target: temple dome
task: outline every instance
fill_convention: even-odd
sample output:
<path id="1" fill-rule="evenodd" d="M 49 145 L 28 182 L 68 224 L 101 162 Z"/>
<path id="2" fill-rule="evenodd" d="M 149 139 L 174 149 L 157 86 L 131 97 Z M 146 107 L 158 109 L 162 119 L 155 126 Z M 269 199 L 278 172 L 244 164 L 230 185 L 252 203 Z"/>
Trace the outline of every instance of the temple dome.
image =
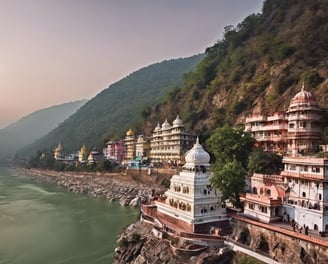
<path id="1" fill-rule="evenodd" d="M 159 131 L 161 128 L 159 123 L 157 123 L 157 125 L 154 130 L 155 131 Z"/>
<path id="2" fill-rule="evenodd" d="M 82 154 L 86 153 L 86 149 L 87 150 L 85 145 L 83 143 L 83 145 L 80 150 L 80 153 L 84 153 Z"/>
<path id="3" fill-rule="evenodd" d="M 304 90 L 304 84 L 303 82 L 301 91 L 299 92 L 291 99 L 289 107 L 289 111 L 294 108 L 297 107 L 315 107 L 315 108 L 319 107 L 314 96 L 313 96 L 311 92 Z"/>
<path id="4" fill-rule="evenodd" d="M 179 114 L 173 122 L 173 127 L 178 127 L 183 126 L 183 121 L 180 119 Z"/>
<path id="5" fill-rule="evenodd" d="M 126 136 L 133 136 L 134 134 L 133 130 L 131 129 L 129 129 L 126 134 Z"/>
<path id="6" fill-rule="evenodd" d="M 199 144 L 199 141 L 198 136 L 196 142 L 194 145 L 192 149 L 187 152 L 186 151 L 185 158 L 186 162 L 185 166 L 191 165 L 195 166 L 195 165 L 199 166 L 201 165 L 205 166 L 209 166 L 210 156 L 203 148 L 201 144 Z"/>
<path id="7" fill-rule="evenodd" d="M 171 127 L 167 120 L 167 118 L 164 123 L 162 125 L 162 129 L 167 129 Z"/>

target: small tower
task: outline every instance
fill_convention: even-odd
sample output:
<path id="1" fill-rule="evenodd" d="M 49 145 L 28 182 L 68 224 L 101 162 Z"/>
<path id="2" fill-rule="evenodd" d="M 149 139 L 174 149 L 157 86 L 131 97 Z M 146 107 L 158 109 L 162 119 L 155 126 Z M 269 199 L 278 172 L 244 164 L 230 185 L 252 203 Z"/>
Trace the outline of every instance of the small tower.
<path id="1" fill-rule="evenodd" d="M 135 135 L 133 130 L 131 129 L 130 129 L 126 132 L 126 136 L 124 140 L 125 148 L 125 156 L 124 158 L 125 162 L 126 162 L 130 160 L 134 160 L 135 158 L 135 151 L 136 153 L 135 144 Z"/>
<path id="2" fill-rule="evenodd" d="M 62 145 L 59 141 L 59 143 L 57 147 L 55 147 L 54 152 L 54 158 L 55 160 L 59 160 L 63 159 L 63 152 Z"/>
<path id="3" fill-rule="evenodd" d="M 85 144 L 83 144 L 83 145 L 78 153 L 78 158 L 80 163 L 84 163 L 85 162 L 87 158 L 86 153 L 87 150 Z"/>
<path id="4" fill-rule="evenodd" d="M 310 92 L 304 90 L 304 81 L 302 85 L 301 91 L 294 96 L 291 101 L 289 107 L 287 111 L 288 125 L 287 135 L 288 141 L 288 146 L 287 153 L 294 156 L 303 153 L 316 151 L 318 147 L 321 135 L 320 131 L 321 131 L 320 125 L 321 117 L 321 110 L 314 97 Z"/>

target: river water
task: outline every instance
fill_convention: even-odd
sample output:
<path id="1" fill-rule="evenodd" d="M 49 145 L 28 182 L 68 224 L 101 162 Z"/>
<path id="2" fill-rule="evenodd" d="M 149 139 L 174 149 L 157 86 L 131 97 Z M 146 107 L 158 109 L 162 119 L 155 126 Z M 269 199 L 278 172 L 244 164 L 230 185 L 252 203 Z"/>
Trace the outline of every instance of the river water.
<path id="1" fill-rule="evenodd" d="M 0 167 L 0 264 L 93 264 L 112 263 L 117 235 L 129 224 L 135 221 L 138 216 L 138 212 L 135 208 L 122 207 L 118 204 L 69 192 L 62 188 L 53 185 L 36 183 L 27 177 L 20 174 L 13 170 Z"/>

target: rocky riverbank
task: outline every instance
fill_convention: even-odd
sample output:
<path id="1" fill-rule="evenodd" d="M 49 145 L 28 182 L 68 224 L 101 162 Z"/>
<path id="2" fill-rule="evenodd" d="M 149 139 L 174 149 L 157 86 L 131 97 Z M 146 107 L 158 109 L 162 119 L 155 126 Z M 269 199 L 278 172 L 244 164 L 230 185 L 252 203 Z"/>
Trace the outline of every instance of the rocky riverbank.
<path id="1" fill-rule="evenodd" d="M 63 187 L 75 193 L 79 193 L 86 194 L 93 197 L 97 197 L 113 201 L 118 201 L 123 206 L 129 206 L 138 207 L 142 201 L 146 200 L 153 190 L 158 191 L 163 191 L 165 187 L 161 185 L 165 178 L 169 177 L 169 174 L 164 173 L 153 175 L 142 176 L 138 177 L 138 175 L 129 175 L 125 173 L 104 173 L 74 172 L 59 172 L 46 170 L 28 169 L 22 169 L 21 172 L 26 175 L 39 182 L 45 182 L 55 184 Z"/>
<path id="2" fill-rule="evenodd" d="M 180 263 L 201 264 L 210 264 L 219 263 L 223 264 L 252 263 L 261 264 L 262 262 L 254 259 L 241 253 L 232 251 L 229 247 L 225 246 L 221 247 L 206 247 L 202 250 L 199 251 L 191 249 L 194 245 L 179 241 L 179 239 L 170 237 L 164 238 L 157 238 L 152 232 L 153 226 L 144 222 L 139 221 L 127 227 L 120 235 L 117 242 L 118 247 L 115 250 L 115 258 L 113 264 L 136 264 L 159 263 L 182 264 Z M 176 250 L 176 248 L 181 248 L 188 249 L 190 250 Z"/>

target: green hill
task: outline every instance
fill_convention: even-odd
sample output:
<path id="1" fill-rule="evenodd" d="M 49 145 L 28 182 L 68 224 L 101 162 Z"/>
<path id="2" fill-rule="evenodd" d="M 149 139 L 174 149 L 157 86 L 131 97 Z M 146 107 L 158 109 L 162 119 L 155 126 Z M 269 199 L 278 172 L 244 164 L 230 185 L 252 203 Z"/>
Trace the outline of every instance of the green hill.
<path id="1" fill-rule="evenodd" d="M 36 111 L 22 118 L 16 122 L 0 130 L 0 159 L 11 157 L 18 150 L 29 144 L 33 143 L 37 139 L 47 134 L 53 129 L 61 122 L 62 122 L 72 114 L 86 102 L 86 100 L 82 100 L 80 101 L 72 102 L 54 106 Z"/>
<path id="2" fill-rule="evenodd" d="M 170 91 L 183 84 L 183 75 L 195 69 L 197 64 L 205 55 L 196 55 L 188 58 L 184 58 L 168 60 L 148 66 L 137 71 L 117 82 L 111 85 L 89 101 L 72 116 L 47 135 L 37 141 L 32 145 L 22 151 L 23 154 L 33 153 L 38 150 L 51 149 L 60 141 L 63 145 L 64 151 L 72 151 L 80 148 L 84 143 L 89 149 L 92 147 L 103 147 L 106 140 L 110 138 L 114 138 L 123 137 L 127 129 L 131 127 L 135 127 L 142 118 L 148 114 L 150 107 L 157 103 Z"/>
<path id="3" fill-rule="evenodd" d="M 187 126 L 205 137 L 214 129 L 226 123 L 234 124 L 243 121 L 246 115 L 252 113 L 270 113 L 280 110 L 286 110 L 291 98 L 301 89 L 301 83 L 305 81 L 305 89 L 313 93 L 321 107 L 328 108 L 328 0 L 310 0 L 306 1 L 292 0 L 266 0 L 263 5 L 262 13 L 250 15 L 235 27 L 231 26 L 225 27 L 224 39 L 220 40 L 213 46 L 206 49 L 206 56 L 198 66 L 196 70 L 186 76 L 184 86 L 167 97 L 165 101 L 155 106 L 143 122 L 144 127 L 150 124 L 154 125 L 159 120 L 164 120 L 167 116 L 171 121 L 178 113 L 185 121 Z M 328 116 L 324 120 L 328 122 Z"/>

